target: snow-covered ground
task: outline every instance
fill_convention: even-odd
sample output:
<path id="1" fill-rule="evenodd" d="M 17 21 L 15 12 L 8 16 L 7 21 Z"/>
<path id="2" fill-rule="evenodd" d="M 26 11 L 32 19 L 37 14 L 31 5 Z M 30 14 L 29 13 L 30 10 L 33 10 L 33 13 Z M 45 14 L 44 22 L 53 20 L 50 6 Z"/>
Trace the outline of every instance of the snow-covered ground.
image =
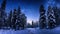
<path id="1" fill-rule="evenodd" d="M 16 31 L 11 29 L 9 30 L 2 30 L 1 28 L 0 33 L 1 34 L 60 34 L 60 27 L 57 27 L 54 29 L 49 30 L 51 29 L 45 29 L 33 28 L 27 28 L 23 30 L 18 30 Z"/>

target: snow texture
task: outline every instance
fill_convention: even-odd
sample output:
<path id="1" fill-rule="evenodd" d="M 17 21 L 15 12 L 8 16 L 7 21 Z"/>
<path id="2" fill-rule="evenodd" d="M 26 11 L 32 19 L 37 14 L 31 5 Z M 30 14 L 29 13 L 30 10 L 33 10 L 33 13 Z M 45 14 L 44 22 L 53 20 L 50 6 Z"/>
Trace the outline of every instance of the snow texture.
<path id="1" fill-rule="evenodd" d="M 0 34 L 60 34 L 60 27 L 57 27 L 53 29 L 45 29 L 33 28 L 27 28 L 23 30 L 18 30 L 16 31 L 11 29 L 9 30 L 5 30 L 1 29 L 0 32 Z"/>

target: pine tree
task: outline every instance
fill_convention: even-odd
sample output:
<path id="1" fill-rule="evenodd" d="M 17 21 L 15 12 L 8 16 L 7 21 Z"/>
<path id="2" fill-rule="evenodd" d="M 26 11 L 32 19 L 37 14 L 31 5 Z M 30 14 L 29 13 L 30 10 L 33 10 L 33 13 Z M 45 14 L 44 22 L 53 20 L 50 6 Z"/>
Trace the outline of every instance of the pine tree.
<path id="1" fill-rule="evenodd" d="M 21 13 L 20 5 L 17 10 L 18 15 L 22 14 Z"/>
<path id="2" fill-rule="evenodd" d="M 12 23 L 12 10 L 11 10 L 8 17 L 7 22 L 7 26 L 10 27 L 11 27 Z"/>
<path id="3" fill-rule="evenodd" d="M 26 18 L 25 14 L 22 14 L 20 7 L 18 7 L 17 12 L 17 22 L 18 28 L 21 27 L 24 29 L 26 24 Z"/>
<path id="4" fill-rule="evenodd" d="M 59 22 L 59 10 L 56 5 L 54 8 L 53 6 L 53 9 L 56 21 L 56 25 L 60 25 Z"/>
<path id="5" fill-rule="evenodd" d="M 6 0 L 3 0 L 2 5 L 1 3 L 0 14 L 0 23 L 2 27 L 4 27 L 6 20 L 6 14 L 5 10 L 6 6 Z"/>
<path id="6" fill-rule="evenodd" d="M 32 23 L 32 29 L 34 25 L 34 24 L 33 20 Z"/>
<path id="7" fill-rule="evenodd" d="M 21 14 L 21 19 L 20 23 L 22 23 L 20 25 L 24 28 L 22 28 L 23 30 L 26 26 L 26 22 L 27 18 L 26 20 L 27 16 L 26 18 L 25 14 Z"/>
<path id="8" fill-rule="evenodd" d="M 17 12 L 17 19 L 16 28 L 19 29 L 20 27 L 21 16 L 20 18 L 21 12 L 20 7 L 18 7 Z"/>
<path id="9" fill-rule="evenodd" d="M 15 29 L 16 29 L 17 17 L 17 11 L 18 10 L 14 9 L 12 20 L 12 28 Z"/>
<path id="10" fill-rule="evenodd" d="M 55 11 L 53 11 L 51 6 L 48 6 L 48 14 L 47 12 L 48 18 L 48 28 L 54 28 L 56 25 L 55 17 L 54 12 Z"/>
<path id="11" fill-rule="evenodd" d="M 40 8 L 40 14 L 39 25 L 41 29 L 46 28 L 46 21 L 45 10 L 43 5 L 41 5 Z"/>

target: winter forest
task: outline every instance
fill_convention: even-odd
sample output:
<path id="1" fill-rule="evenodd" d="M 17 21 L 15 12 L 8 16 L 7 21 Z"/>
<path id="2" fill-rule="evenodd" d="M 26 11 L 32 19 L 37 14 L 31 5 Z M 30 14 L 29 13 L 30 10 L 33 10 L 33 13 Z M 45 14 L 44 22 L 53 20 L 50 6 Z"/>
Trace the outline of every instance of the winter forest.
<path id="1" fill-rule="evenodd" d="M 7 15 L 6 8 L 7 0 L 3 0 L 1 4 L 0 11 L 0 34 L 5 34 L 3 33 L 7 34 L 58 34 L 56 33 L 60 34 L 59 30 L 60 32 L 60 7 L 59 9 L 56 5 L 54 6 L 53 6 L 49 3 L 47 10 L 46 10 L 44 5 L 42 3 L 39 7 L 39 11 L 38 9 L 39 13 L 39 18 L 37 22 L 34 22 L 34 20 L 32 20 L 31 24 L 26 22 L 28 21 L 26 14 L 25 16 L 25 13 L 23 13 L 20 6 L 17 6 L 19 7 L 12 9 L 14 10 L 11 9 Z M 49 0 L 49 1 L 50 1 L 51 0 Z M 7 7 L 8 7 L 8 6 L 7 5 Z M 4 31 L 5 32 L 3 32 L 3 31 Z M 22 32 L 23 32 L 24 33 L 22 33 Z M 49 33 L 47 33 L 47 32 L 48 32 Z"/>
<path id="2" fill-rule="evenodd" d="M 19 29 L 21 26 L 23 30 L 24 29 L 26 24 L 26 20 L 27 16 L 26 18 L 25 14 L 22 13 L 19 6 L 18 9 L 14 9 L 12 13 L 12 9 L 8 15 L 7 15 L 5 11 L 6 5 L 6 0 L 4 0 L 2 4 L 1 3 L 0 14 L 0 30 L 2 28 L 3 29 L 10 28 L 15 29 Z"/>

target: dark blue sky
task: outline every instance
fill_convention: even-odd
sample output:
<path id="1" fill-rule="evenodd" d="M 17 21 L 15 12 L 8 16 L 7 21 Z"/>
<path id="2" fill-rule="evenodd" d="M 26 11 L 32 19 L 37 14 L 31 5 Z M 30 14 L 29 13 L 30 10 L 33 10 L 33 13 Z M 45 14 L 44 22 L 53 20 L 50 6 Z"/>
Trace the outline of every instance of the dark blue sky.
<path id="1" fill-rule="evenodd" d="M 18 8 L 19 5 L 21 8 L 21 12 L 22 10 L 23 14 L 24 12 L 27 17 L 27 21 L 30 22 L 33 20 L 34 21 L 38 21 L 39 19 L 39 8 L 41 4 L 44 4 L 46 10 L 49 2 L 50 3 L 55 4 L 53 3 L 59 4 L 56 6 L 60 6 L 59 2 L 60 4 L 60 0 L 53 0 L 52 2 L 52 0 L 48 2 L 48 0 L 7 0 L 6 11 L 8 13 L 10 12 L 8 11 L 15 9 L 13 8 Z M 0 0 L 0 6 L 2 2 L 2 1 L 3 0 Z"/>

